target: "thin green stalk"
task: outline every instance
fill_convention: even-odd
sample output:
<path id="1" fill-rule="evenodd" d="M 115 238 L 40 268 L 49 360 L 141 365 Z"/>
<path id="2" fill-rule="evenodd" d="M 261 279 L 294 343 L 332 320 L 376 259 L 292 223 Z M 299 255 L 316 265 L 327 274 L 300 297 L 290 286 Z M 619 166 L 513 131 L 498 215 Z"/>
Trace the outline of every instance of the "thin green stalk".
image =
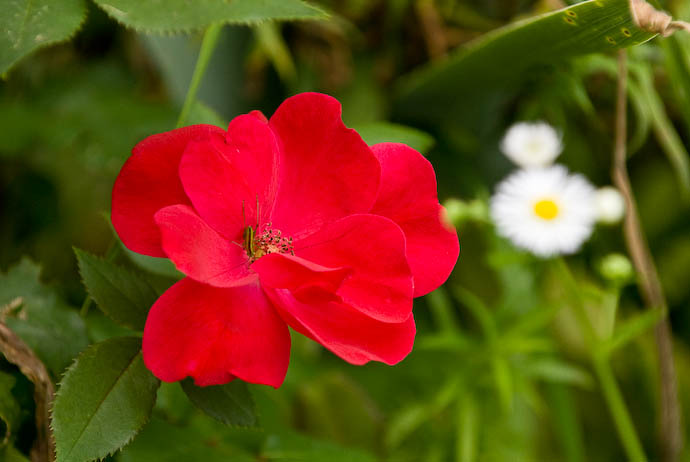
<path id="1" fill-rule="evenodd" d="M 213 24 L 206 29 L 197 61 L 190 85 L 181 111 L 175 128 L 181 128 L 186 122 L 192 107 L 196 100 L 196 95 L 203 77 L 218 40 L 223 24 Z"/>
<path id="2" fill-rule="evenodd" d="M 600 384 L 610 412 L 612 416 L 620 439 L 625 449 L 628 459 L 632 462 L 642 462 L 647 460 L 623 398 L 606 355 L 595 355 L 593 358 L 593 365 Z"/>
<path id="3" fill-rule="evenodd" d="M 586 312 L 579 288 L 573 275 L 563 258 L 559 258 L 555 262 L 563 281 L 567 286 L 574 304 L 573 308 L 583 333 L 593 366 L 621 442 L 625 450 L 628 460 L 632 462 L 643 462 L 647 459 L 622 395 L 610 366 L 608 358 Z"/>
<path id="4" fill-rule="evenodd" d="M 475 402 L 475 398 L 473 394 L 469 392 L 465 392 L 463 397 L 457 401 L 458 422 L 457 429 L 458 433 L 456 441 L 456 462 L 471 462 L 477 460 L 477 443 L 479 423 L 479 414 Z"/>

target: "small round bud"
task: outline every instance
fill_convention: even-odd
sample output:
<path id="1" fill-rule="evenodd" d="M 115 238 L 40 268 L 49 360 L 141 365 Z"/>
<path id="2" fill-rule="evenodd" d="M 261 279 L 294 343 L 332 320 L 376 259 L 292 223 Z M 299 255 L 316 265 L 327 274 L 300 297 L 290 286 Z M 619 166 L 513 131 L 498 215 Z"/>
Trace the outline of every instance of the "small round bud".
<path id="1" fill-rule="evenodd" d="M 607 224 L 614 224 L 620 222 L 625 213 L 625 201 L 621 193 L 615 187 L 607 186 L 597 190 L 595 196 L 595 206 L 597 210 L 597 215 L 598 221 Z"/>
<path id="2" fill-rule="evenodd" d="M 533 167 L 544 167 L 550 165 L 560 154 L 563 148 L 560 134 L 550 125 L 545 122 L 519 122 L 509 128 L 501 142 L 500 148 L 503 153 L 517 165 L 524 168 Z"/>
<path id="3" fill-rule="evenodd" d="M 600 274 L 606 279 L 618 285 L 623 285 L 632 280 L 634 273 L 633 265 L 626 256 L 618 253 L 611 253 L 600 260 L 598 267 Z"/>

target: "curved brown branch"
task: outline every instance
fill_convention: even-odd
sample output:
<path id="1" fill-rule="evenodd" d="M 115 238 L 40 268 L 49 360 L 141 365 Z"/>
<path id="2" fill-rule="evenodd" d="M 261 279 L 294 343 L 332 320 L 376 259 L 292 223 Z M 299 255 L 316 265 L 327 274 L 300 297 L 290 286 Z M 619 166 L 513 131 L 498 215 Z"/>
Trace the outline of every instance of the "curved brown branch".
<path id="1" fill-rule="evenodd" d="M 54 462 L 54 442 L 50 428 L 50 407 L 54 393 L 54 387 L 51 379 L 44 365 L 27 345 L 4 323 L 0 321 L 0 351 L 8 361 L 16 365 L 24 375 L 34 383 L 34 393 L 37 435 L 34 445 L 31 451 L 31 462 Z"/>
<path id="2" fill-rule="evenodd" d="M 667 305 L 658 274 L 641 225 L 626 165 L 627 111 L 626 89 L 627 83 L 627 55 L 625 50 L 619 50 L 618 91 L 617 97 L 615 143 L 612 174 L 614 183 L 624 196 L 627 209 L 624 225 L 624 233 L 627 247 L 638 275 L 638 285 L 649 309 L 667 309 Z M 660 416 L 659 437 L 663 460 L 669 462 L 677 462 L 683 447 L 683 436 L 675 368 L 673 358 L 672 336 L 669 322 L 666 317 L 655 326 L 655 334 L 659 364 L 660 382 Z"/>

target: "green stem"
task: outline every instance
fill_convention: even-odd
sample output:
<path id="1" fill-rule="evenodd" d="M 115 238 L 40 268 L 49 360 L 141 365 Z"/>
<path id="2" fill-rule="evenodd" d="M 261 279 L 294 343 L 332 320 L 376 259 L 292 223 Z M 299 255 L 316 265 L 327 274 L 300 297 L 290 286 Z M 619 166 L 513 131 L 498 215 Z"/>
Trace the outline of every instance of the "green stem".
<path id="1" fill-rule="evenodd" d="M 632 462 L 642 462 L 647 460 L 642 446 L 640 442 L 620 390 L 616 381 L 607 356 L 603 355 L 598 355 L 593 358 L 593 365 L 608 406 L 616 427 L 620 439 L 625 449 L 628 459 Z"/>
<path id="2" fill-rule="evenodd" d="M 197 61 L 190 85 L 181 111 L 175 128 L 180 128 L 185 124 L 193 105 L 196 100 L 196 96 L 198 89 L 206 70 L 218 40 L 223 24 L 213 24 L 206 29 Z"/>
<path id="3" fill-rule="evenodd" d="M 615 424 L 618 435 L 625 450 L 628 459 L 632 462 L 642 462 L 647 460 L 642 446 L 608 360 L 608 356 L 603 348 L 601 342 L 596 333 L 586 312 L 578 285 L 572 273 L 563 258 L 558 258 L 556 262 L 556 266 L 572 296 L 571 298 L 574 302 L 574 311 L 584 335 L 594 369 L 603 392 L 604 397 Z"/>

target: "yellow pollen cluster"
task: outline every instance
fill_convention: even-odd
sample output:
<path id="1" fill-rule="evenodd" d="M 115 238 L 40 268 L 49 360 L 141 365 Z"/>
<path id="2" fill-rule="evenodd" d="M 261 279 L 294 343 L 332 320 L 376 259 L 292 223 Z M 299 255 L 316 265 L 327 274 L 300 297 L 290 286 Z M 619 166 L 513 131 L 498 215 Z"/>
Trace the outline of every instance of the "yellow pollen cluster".
<path id="1" fill-rule="evenodd" d="M 540 218 L 546 220 L 553 220 L 558 216 L 559 212 L 559 208 L 555 201 L 548 199 L 542 199 L 535 203 L 534 208 L 534 213 Z"/>

